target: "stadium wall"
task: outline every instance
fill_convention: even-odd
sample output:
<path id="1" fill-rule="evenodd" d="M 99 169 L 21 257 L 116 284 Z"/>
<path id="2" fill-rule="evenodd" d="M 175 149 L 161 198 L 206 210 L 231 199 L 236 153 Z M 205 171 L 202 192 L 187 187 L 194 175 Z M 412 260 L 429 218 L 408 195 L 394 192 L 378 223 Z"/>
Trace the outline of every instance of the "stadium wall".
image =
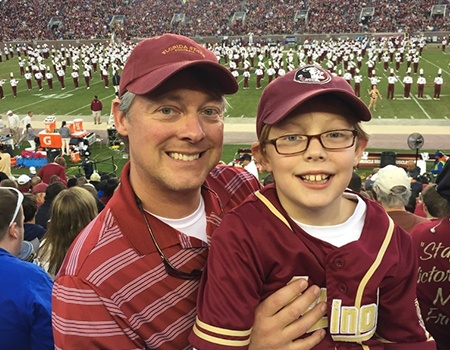
<path id="1" fill-rule="evenodd" d="M 283 42 L 289 44 L 303 43 L 307 39 L 323 41 L 323 40 L 336 39 L 347 39 L 345 38 L 357 39 L 365 37 L 391 37 L 404 36 L 406 33 L 335 33 L 331 34 L 305 34 L 265 35 L 263 36 L 253 35 L 253 42 L 258 42 L 262 41 L 267 42 Z M 101 43 L 105 44 L 109 43 L 110 39 L 99 39 L 85 40 L 80 39 L 76 40 L 58 40 L 54 41 L 46 40 L 17 41 L 9 42 L 2 42 L 2 45 L 9 44 L 7 45 L 27 44 L 32 43 L 34 46 L 46 44 L 51 47 L 59 48 L 62 46 L 77 46 L 85 44 L 90 44 Z M 427 43 L 432 44 L 440 45 L 444 36 L 449 36 L 450 32 L 418 32 L 409 34 L 412 36 L 425 36 Z M 194 40 L 200 43 L 214 43 L 222 41 L 225 37 L 214 37 L 193 37 Z M 249 38 L 248 36 L 228 36 L 227 40 L 242 39 L 246 42 L 248 42 Z M 135 38 L 128 40 L 132 42 L 138 42 L 146 38 Z"/>

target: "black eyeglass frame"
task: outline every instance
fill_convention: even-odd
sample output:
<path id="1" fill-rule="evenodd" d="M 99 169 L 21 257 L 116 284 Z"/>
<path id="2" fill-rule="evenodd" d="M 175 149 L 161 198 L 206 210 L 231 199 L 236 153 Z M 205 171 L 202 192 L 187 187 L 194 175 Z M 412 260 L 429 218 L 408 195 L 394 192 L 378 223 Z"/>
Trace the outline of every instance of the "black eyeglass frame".
<path id="1" fill-rule="evenodd" d="M 193 269 L 191 272 L 187 272 L 177 269 L 170 261 L 165 255 L 157 242 L 155 236 L 148 220 L 145 213 L 144 209 L 143 209 L 141 200 L 136 196 L 136 202 L 143 216 L 143 218 L 152 240 L 166 270 L 167 274 L 173 277 L 186 280 L 198 280 L 202 275 L 202 270 L 197 269 Z"/>
<path id="2" fill-rule="evenodd" d="M 272 144 L 275 148 L 276 152 L 281 155 L 296 155 L 305 152 L 308 148 L 312 139 L 318 139 L 318 140 L 323 148 L 330 151 L 336 151 L 344 149 L 351 148 L 355 143 L 356 138 L 358 135 L 358 131 L 353 129 L 338 129 L 334 130 L 330 130 L 319 134 L 310 135 L 302 134 L 294 134 L 282 135 L 282 136 L 264 141 L 265 144 Z M 352 142 L 349 146 L 336 148 L 329 148 L 323 145 L 322 141 L 321 136 L 325 134 L 339 131 L 348 131 L 352 132 L 353 136 Z M 307 138 L 306 146 L 303 150 L 290 153 L 279 152 L 276 142 L 280 139 L 285 138 L 291 136 L 299 136 L 299 135 Z"/>

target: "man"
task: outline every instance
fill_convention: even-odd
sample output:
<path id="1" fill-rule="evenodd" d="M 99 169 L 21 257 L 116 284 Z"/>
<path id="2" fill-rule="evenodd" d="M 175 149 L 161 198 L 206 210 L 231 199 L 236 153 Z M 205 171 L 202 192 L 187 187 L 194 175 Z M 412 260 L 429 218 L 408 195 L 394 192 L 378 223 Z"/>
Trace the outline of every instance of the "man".
<path id="1" fill-rule="evenodd" d="M 94 124 L 101 124 L 100 117 L 101 119 L 102 106 L 102 102 L 97 98 L 99 97 L 95 95 L 93 100 L 91 102 L 91 110 L 94 122 Z"/>
<path id="2" fill-rule="evenodd" d="M 2 279 L 0 293 L 0 349 L 54 349 L 51 321 L 51 300 L 52 282 L 49 276 L 39 267 L 29 262 L 22 261 L 17 258 L 22 248 L 24 236 L 24 218 L 22 206 L 23 196 L 16 188 L 0 187 L 0 275 Z M 31 245 L 28 241 L 27 246 Z"/>
<path id="3" fill-rule="evenodd" d="M 19 140 L 20 138 L 19 131 L 20 123 L 20 119 L 12 110 L 8 110 L 7 112 L 8 120 L 8 126 L 10 131 L 11 137 L 14 141 L 14 144 L 18 147 Z"/>
<path id="4" fill-rule="evenodd" d="M 39 171 L 37 175 L 41 178 L 44 183 L 50 184 L 51 177 L 55 175 L 59 177 L 61 181 L 65 184 L 67 184 L 66 169 L 65 171 L 66 161 L 62 156 L 59 156 L 54 159 L 54 161 L 44 165 Z"/>
<path id="5" fill-rule="evenodd" d="M 259 188 L 259 183 L 242 169 L 217 165 L 220 160 L 223 142 L 224 95 L 235 93 L 238 88 L 236 80 L 227 69 L 219 64 L 214 53 L 184 36 L 168 34 L 142 41 L 131 53 L 122 73 L 118 99 L 113 104 L 115 127 L 129 149 L 129 161 L 122 171 L 121 183 L 102 212 L 75 240 L 57 276 L 52 300 L 55 341 L 57 348 L 105 348 L 128 349 L 134 348 L 189 349 L 188 336 L 195 320 L 198 279 L 204 266 L 209 242 L 223 215 L 245 199 L 247 195 Z M 290 298 L 299 296 L 306 283 L 303 279 L 287 286 L 264 301 L 257 310 L 252 333 L 254 349 L 287 349 L 293 343 L 310 349 L 325 335 L 319 331 L 304 339 L 296 340 L 309 325 L 316 322 L 324 311 L 322 302 L 304 317 L 297 319 L 310 302 L 319 296 L 318 288 L 309 289 L 293 302 Z M 288 308 L 282 308 L 291 301 Z"/>
<path id="6" fill-rule="evenodd" d="M 415 161 L 411 160 L 408 160 L 406 164 L 406 170 L 408 178 L 417 179 L 421 173 L 421 170 L 419 166 L 417 166 Z"/>
<path id="7" fill-rule="evenodd" d="M 238 159 L 239 161 L 241 166 L 256 177 L 256 179 L 259 179 L 259 173 L 256 165 L 254 160 L 253 160 L 251 155 L 247 153 L 245 153 Z"/>
<path id="8" fill-rule="evenodd" d="M 29 193 L 31 189 L 31 179 L 28 175 L 24 174 L 21 174 L 17 179 L 18 187 L 19 191 L 23 193 Z"/>
<path id="9" fill-rule="evenodd" d="M 448 157 L 442 152 L 438 150 L 434 155 L 435 161 L 431 170 L 431 174 L 433 178 L 434 181 L 442 170 L 444 166 L 447 161 Z"/>
<path id="10" fill-rule="evenodd" d="M 379 170 L 375 181 L 373 185 L 373 189 L 376 195 L 378 201 L 395 223 L 408 232 L 417 224 L 424 221 L 427 221 L 427 219 L 416 215 L 406 210 L 407 205 L 411 196 L 411 183 L 404 169 L 393 165 L 387 165 Z"/>

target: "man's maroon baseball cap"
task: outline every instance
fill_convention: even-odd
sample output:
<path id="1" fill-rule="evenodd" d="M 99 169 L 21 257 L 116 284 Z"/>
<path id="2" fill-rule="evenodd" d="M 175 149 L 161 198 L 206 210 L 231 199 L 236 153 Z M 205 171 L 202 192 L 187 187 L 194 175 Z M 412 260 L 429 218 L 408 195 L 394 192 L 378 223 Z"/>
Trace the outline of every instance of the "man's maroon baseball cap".
<path id="1" fill-rule="evenodd" d="M 165 35 L 150 38 L 142 41 L 136 45 L 128 58 L 120 79 L 119 97 L 122 97 L 125 92 L 129 91 L 135 94 L 140 95 L 146 94 L 159 86 L 174 74 L 189 67 L 195 66 L 204 71 L 205 76 L 210 77 L 213 81 L 215 86 L 219 87 L 224 94 L 232 94 L 238 91 L 238 84 L 227 68 L 218 63 L 217 58 L 214 53 L 191 39 L 184 36 L 173 34 L 163 34 Z"/>
<path id="2" fill-rule="evenodd" d="M 371 118 L 371 113 L 367 107 L 354 93 L 353 89 L 347 81 L 338 76 L 334 76 L 320 66 L 312 65 L 307 65 L 291 71 L 283 76 L 278 77 L 267 86 L 262 93 L 258 107 L 257 116 L 257 136 L 259 138 L 264 125 L 273 125 L 281 121 L 285 118 L 295 109 L 307 101 L 316 96 L 328 94 L 338 96 L 351 109 L 355 112 L 355 116 L 361 121 L 369 121 Z"/>

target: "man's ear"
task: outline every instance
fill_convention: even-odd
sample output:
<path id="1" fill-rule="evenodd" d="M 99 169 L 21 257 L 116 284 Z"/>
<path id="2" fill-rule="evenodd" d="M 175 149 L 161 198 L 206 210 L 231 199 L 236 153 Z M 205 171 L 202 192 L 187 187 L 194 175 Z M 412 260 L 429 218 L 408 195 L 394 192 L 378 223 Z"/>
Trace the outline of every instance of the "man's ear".
<path id="1" fill-rule="evenodd" d="M 13 222 L 13 223 L 10 228 L 9 226 L 8 233 L 8 234 L 11 238 L 18 239 L 19 239 L 19 228 L 17 222 Z"/>
<path id="2" fill-rule="evenodd" d="M 119 109 L 120 100 L 117 98 L 115 98 L 112 103 L 112 108 L 114 119 L 114 124 L 116 129 L 118 133 L 119 134 L 123 136 L 128 136 L 128 132 L 127 127 L 128 123 L 127 116 L 121 111 Z"/>

